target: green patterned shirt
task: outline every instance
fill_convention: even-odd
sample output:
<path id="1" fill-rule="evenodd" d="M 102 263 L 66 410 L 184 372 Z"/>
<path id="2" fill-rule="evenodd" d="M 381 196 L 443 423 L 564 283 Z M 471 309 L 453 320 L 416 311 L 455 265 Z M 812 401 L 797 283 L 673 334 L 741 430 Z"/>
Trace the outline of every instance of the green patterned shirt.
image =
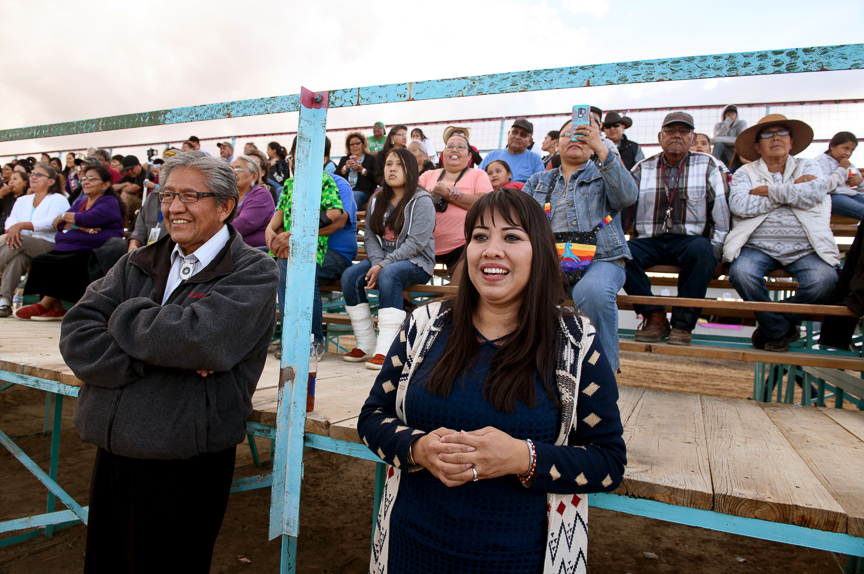
<path id="1" fill-rule="evenodd" d="M 343 206 L 336 183 L 328 173 L 323 172 L 322 177 L 321 202 L 320 207 L 321 211 L 326 211 L 332 209 L 338 209 L 342 210 Z M 290 231 L 291 227 L 291 209 L 293 198 L 293 189 L 294 177 L 285 180 L 284 188 L 277 207 L 278 209 L 283 211 L 283 221 L 285 231 Z M 316 255 L 316 260 L 318 264 L 322 264 L 328 248 L 328 236 L 320 236 L 319 234 Z"/>

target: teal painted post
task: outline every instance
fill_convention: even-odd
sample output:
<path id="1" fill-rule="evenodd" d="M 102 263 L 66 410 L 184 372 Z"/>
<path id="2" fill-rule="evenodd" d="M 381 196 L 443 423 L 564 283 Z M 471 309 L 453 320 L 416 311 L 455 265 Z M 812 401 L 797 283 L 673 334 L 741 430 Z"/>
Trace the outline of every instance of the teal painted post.
<path id="1" fill-rule="evenodd" d="M 387 464 L 378 462 L 376 465 L 375 480 L 375 487 L 373 507 L 372 540 L 372 548 L 374 553 L 375 533 L 377 526 L 377 522 L 381 500 L 384 490 L 388 468 Z"/>
<path id="2" fill-rule="evenodd" d="M 56 482 L 59 455 L 60 439 L 62 424 L 62 417 L 63 395 L 57 394 L 54 405 L 54 420 L 53 420 L 51 445 L 49 469 L 49 477 Z M 49 490 L 47 502 L 47 512 L 52 513 L 55 509 L 55 495 Z M 48 537 L 52 536 L 55 528 L 52 524 L 45 527 L 45 536 Z M 48 393 L 49 398 L 53 393 Z"/>
<path id="3" fill-rule="evenodd" d="M 282 535 L 282 572 L 294 572 L 296 564 L 296 538 L 298 534 L 308 370 L 315 266 L 328 97 L 327 93 L 314 93 L 304 88 L 301 92 L 296 161 L 297 165 L 291 214 L 290 256 L 288 262 L 285 306 L 283 310 L 282 355 L 278 394 L 278 407 L 276 427 L 276 448 L 274 464 L 269 533 L 270 540 Z"/>
<path id="4" fill-rule="evenodd" d="M 46 397 L 44 418 L 43 429 L 43 438 L 48 436 L 50 428 L 51 420 L 50 422 L 51 408 L 52 398 L 53 394 L 49 392 L 46 392 Z"/>

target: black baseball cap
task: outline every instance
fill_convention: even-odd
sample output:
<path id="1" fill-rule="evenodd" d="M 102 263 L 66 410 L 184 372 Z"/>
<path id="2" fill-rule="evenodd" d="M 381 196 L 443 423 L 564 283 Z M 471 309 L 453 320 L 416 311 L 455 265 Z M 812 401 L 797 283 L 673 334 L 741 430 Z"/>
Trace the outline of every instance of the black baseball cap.
<path id="1" fill-rule="evenodd" d="M 137 157 L 133 155 L 128 155 L 124 157 L 122 163 L 122 167 L 121 171 L 128 171 L 128 170 L 141 165 Z"/>
<path id="2" fill-rule="evenodd" d="M 518 127 L 527 131 L 533 135 L 533 124 L 524 118 L 519 118 L 513 123 L 512 127 Z"/>

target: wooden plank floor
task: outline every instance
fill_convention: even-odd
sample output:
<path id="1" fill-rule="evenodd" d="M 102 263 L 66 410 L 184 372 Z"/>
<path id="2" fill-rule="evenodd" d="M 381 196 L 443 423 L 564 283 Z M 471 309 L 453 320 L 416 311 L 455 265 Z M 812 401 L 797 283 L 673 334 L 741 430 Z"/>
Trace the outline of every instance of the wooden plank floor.
<path id="1" fill-rule="evenodd" d="M 860 477 L 864 475 L 864 412 L 784 405 L 621 387 L 619 403 L 628 449 L 628 465 L 619 494 L 739 516 L 755 518 L 864 537 L 864 492 L 860 487 Z M 378 372 L 365 369 L 362 363 L 346 363 L 336 354 L 326 354 L 319 364 L 315 412 L 307 414 L 306 432 L 358 444 L 357 417 Z M 81 384 L 64 365 L 58 349 L 59 323 L 40 323 L 0 319 L 0 369 L 42 377 L 72 385 Z M 270 355 L 253 399 L 254 410 L 251 420 L 272 426 L 276 419 L 279 362 Z"/>

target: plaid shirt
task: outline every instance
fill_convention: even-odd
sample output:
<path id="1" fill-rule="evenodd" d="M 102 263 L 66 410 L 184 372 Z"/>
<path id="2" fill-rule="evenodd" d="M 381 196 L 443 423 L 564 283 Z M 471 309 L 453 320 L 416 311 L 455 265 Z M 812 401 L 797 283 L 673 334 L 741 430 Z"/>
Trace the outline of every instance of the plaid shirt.
<path id="1" fill-rule="evenodd" d="M 339 194 L 337 185 L 331 176 L 327 173 L 323 171 L 322 182 L 320 211 L 326 211 L 332 209 L 343 209 L 343 205 Z M 285 231 L 290 231 L 291 227 L 291 208 L 293 200 L 293 189 L 294 177 L 285 180 L 284 189 L 277 206 L 277 210 L 282 210 L 283 214 L 283 222 Z M 322 264 L 328 248 L 328 244 L 329 236 L 320 236 L 319 234 L 316 255 L 316 260 L 318 264 Z"/>
<path id="2" fill-rule="evenodd" d="M 715 254 L 720 255 L 727 234 L 730 228 L 730 213 L 727 202 L 728 186 L 725 175 L 707 154 L 688 154 L 678 167 L 682 171 L 678 173 L 666 163 L 662 152 L 638 163 L 631 172 L 639 188 L 638 202 L 632 206 L 629 221 L 633 220 L 635 208 L 635 231 L 630 237 L 653 237 L 667 234 L 703 236 L 711 240 Z M 670 206 L 663 180 L 664 167 L 672 201 Z M 664 231 L 667 210 L 671 207 L 669 228 Z M 673 189 L 677 174 L 677 190 Z"/>

